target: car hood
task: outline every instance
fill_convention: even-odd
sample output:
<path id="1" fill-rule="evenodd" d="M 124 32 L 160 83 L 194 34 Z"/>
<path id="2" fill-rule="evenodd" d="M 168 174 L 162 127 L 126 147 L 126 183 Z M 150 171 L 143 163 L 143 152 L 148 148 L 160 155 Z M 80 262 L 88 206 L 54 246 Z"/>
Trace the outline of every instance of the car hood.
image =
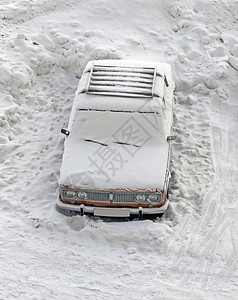
<path id="1" fill-rule="evenodd" d="M 117 189 L 124 190 L 150 190 L 163 189 L 168 156 L 168 147 L 162 121 L 162 113 L 142 113 L 102 111 L 83 111 L 77 110 L 73 117 L 72 126 L 70 134 L 66 139 L 60 175 L 60 184 L 63 185 L 88 189 L 111 190 Z"/>

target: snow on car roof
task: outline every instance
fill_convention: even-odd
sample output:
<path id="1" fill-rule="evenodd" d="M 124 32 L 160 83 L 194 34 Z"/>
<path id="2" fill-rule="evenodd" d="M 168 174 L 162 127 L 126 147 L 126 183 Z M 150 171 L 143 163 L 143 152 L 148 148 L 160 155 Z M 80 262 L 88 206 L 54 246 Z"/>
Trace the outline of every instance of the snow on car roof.
<path id="1" fill-rule="evenodd" d="M 71 132 L 66 141 L 65 146 L 61 169 L 60 184 L 91 189 L 114 189 L 137 190 L 154 190 L 163 188 L 168 152 L 168 145 L 164 136 L 163 127 L 158 128 L 155 124 L 160 122 L 161 115 L 136 113 L 91 111 L 76 111 Z"/>
<path id="2" fill-rule="evenodd" d="M 84 110 L 82 109 L 97 110 L 119 111 L 146 112 L 154 112 L 161 113 L 162 107 L 162 100 L 159 98 L 130 98 L 122 97 L 108 96 L 102 95 L 100 96 L 82 93 L 77 96 L 75 104 L 75 109 Z"/>
<path id="3" fill-rule="evenodd" d="M 79 83 L 75 98 L 75 108 L 82 109 L 89 109 L 125 111 L 132 111 L 149 112 L 154 111 L 161 112 L 161 108 L 162 102 L 167 100 L 169 101 L 168 105 L 172 104 L 171 102 L 174 86 L 172 79 L 170 65 L 164 63 L 144 62 L 121 60 L 101 60 L 88 63 Z M 151 93 L 150 98 L 147 90 L 147 97 L 143 92 L 139 83 L 137 83 L 138 87 L 133 82 L 139 78 L 135 76 L 138 70 L 149 70 L 154 70 L 153 83 L 150 79 L 150 82 L 153 86 L 150 92 Z M 108 66 L 111 69 L 105 73 L 103 77 L 106 84 L 99 87 L 100 91 L 98 91 L 97 95 L 91 95 L 95 92 L 90 91 L 90 84 L 93 72 L 94 65 L 104 68 Z M 120 86 L 118 91 L 117 83 L 122 84 L 118 81 L 113 83 L 114 87 L 106 85 L 109 81 L 113 82 L 113 78 L 110 74 L 115 72 L 112 70 L 118 70 L 123 67 L 129 75 L 124 85 L 128 85 L 125 90 L 124 95 L 128 97 L 123 97 Z M 121 80 L 119 71 L 119 78 L 117 73 L 116 74 L 117 80 Z M 132 70 L 137 70 L 135 73 L 131 73 Z M 137 90 L 137 94 L 133 93 Z M 131 84 L 135 86 L 128 86 Z M 100 79 L 100 76 L 96 78 Z M 99 80 L 99 85 L 101 84 Z"/>

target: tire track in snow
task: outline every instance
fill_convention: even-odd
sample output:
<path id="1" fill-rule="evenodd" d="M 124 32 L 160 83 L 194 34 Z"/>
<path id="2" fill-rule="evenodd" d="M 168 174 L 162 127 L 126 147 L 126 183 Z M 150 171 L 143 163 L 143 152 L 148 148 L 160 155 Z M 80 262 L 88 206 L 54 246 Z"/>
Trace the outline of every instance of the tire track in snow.
<path id="1" fill-rule="evenodd" d="M 234 195 L 238 196 L 233 182 L 235 173 L 231 172 L 232 168 L 238 169 L 236 153 L 236 147 L 235 142 L 237 138 L 232 135 L 231 128 L 231 120 L 235 121 L 232 114 L 232 105 L 229 109 L 228 114 L 223 114 L 224 107 L 220 104 L 219 110 L 213 113 L 213 121 L 214 123 L 212 127 L 213 135 L 213 145 L 214 151 L 217 164 L 217 171 L 220 181 L 220 194 L 217 200 L 226 217 L 229 229 L 232 247 L 232 251 L 229 258 L 226 262 L 225 266 L 219 274 L 221 282 L 219 289 L 215 293 L 217 296 L 222 290 L 225 282 L 228 282 L 237 270 L 237 243 L 234 237 L 236 229 L 235 223 L 237 212 L 237 206 L 233 200 L 235 198 Z"/>
<path id="2" fill-rule="evenodd" d="M 196 280 L 196 285 L 203 286 L 207 285 L 209 277 L 203 270 L 211 269 L 210 268 L 211 261 L 214 261 L 214 257 L 219 239 L 221 238 L 228 225 L 227 223 L 222 223 L 218 214 L 212 222 L 216 221 L 211 228 L 208 226 L 205 232 L 200 231 L 199 228 L 201 228 L 201 224 L 205 225 L 204 219 L 208 221 L 207 225 L 211 224 L 206 214 L 197 224 L 193 230 L 192 240 L 188 241 L 188 246 L 184 245 L 184 249 L 183 258 L 179 259 L 175 265 L 175 267 L 181 270 L 181 286 L 187 289 L 193 289 L 194 286 L 193 281 L 194 277 L 196 279 L 196 275 L 202 272 L 203 276 L 199 277 L 200 283 Z M 208 199 L 211 197 L 207 197 Z"/>
<path id="3" fill-rule="evenodd" d="M 187 229 L 182 226 L 180 227 L 179 239 L 186 242 L 176 251 L 171 251 L 176 245 L 175 239 L 168 247 L 166 255 L 173 256 L 171 261 L 175 268 L 182 274 L 180 283 L 184 288 L 192 290 L 196 287 L 201 287 L 212 290 L 218 294 L 218 291 L 222 292 L 224 288 L 224 282 L 228 282 L 230 278 L 236 270 L 237 260 L 237 247 L 235 238 L 234 215 L 234 197 L 229 202 L 228 196 L 238 192 L 234 191 L 233 179 L 231 174 L 232 165 L 232 161 L 235 161 L 235 167 L 237 170 L 237 158 L 232 158 L 230 153 L 235 154 L 234 136 L 231 140 L 229 114 L 225 115 L 218 110 L 213 121 L 216 123 L 212 125 L 213 145 L 213 151 L 217 165 L 217 177 L 203 201 L 202 212 L 198 220 L 193 216 L 183 224 L 187 225 L 193 223 L 194 227 L 191 231 L 193 232 L 189 241 L 186 240 L 186 234 L 181 229 Z M 229 259 L 222 264 L 222 269 L 217 275 L 214 268 L 221 250 L 218 246 L 227 231 L 231 232 L 232 252 Z M 219 284 L 219 289 L 216 288 Z"/>
<path id="4" fill-rule="evenodd" d="M 193 276 L 203 269 L 204 265 L 206 270 L 209 267 L 211 263 L 211 259 L 213 259 L 216 252 L 218 242 L 229 225 L 230 224 L 224 223 L 217 229 L 217 231 L 214 235 L 213 229 L 208 236 L 208 241 L 206 241 L 206 237 L 205 235 L 205 240 L 203 242 L 201 247 L 201 245 L 197 245 L 198 249 L 199 247 L 199 252 L 194 254 L 196 258 L 195 262 L 192 263 L 183 274 L 182 276 L 181 285 L 184 287 L 191 286 L 189 281 L 191 280 L 191 276 Z M 203 286 L 205 284 L 203 283 L 208 281 L 208 276 L 206 275 L 204 271 L 204 276 L 200 278 Z M 213 257 L 211 257 L 210 259 L 211 253 Z"/>

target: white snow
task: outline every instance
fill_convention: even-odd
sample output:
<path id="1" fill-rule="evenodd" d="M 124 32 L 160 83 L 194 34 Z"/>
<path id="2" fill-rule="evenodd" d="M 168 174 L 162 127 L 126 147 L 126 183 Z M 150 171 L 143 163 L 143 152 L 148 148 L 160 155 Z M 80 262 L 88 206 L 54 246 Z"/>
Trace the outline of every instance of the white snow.
<path id="1" fill-rule="evenodd" d="M 209 299 L 236 299 L 238 291 L 237 265 L 238 235 L 237 191 L 238 173 L 237 144 L 238 106 L 237 97 L 238 87 L 237 60 L 238 4 L 236 0 L 209 1 L 165 0 L 116 1 L 96 0 L 85 1 L 59 0 L 5 1 L 0 1 L 1 37 L 0 60 L 0 208 L 1 212 L 0 251 L 0 298 L 5 299 Z M 169 208 L 162 219 L 117 223 L 77 216 L 67 217 L 58 213 L 55 209 L 60 166 L 62 157 L 64 137 L 60 133 L 60 129 L 67 126 L 72 103 L 79 79 L 88 61 L 95 59 L 111 59 L 116 58 L 165 62 L 171 65 L 176 86 L 176 106 L 174 130 L 177 136 L 172 155 L 172 182 Z"/>
<path id="2" fill-rule="evenodd" d="M 168 144 L 165 134 L 161 115 L 153 114 L 133 113 L 102 111 L 76 111 L 71 132 L 65 143 L 65 149 L 62 161 L 59 180 L 60 184 L 91 189 L 115 189 L 138 190 L 150 190 L 163 189 L 165 175 L 168 157 Z M 121 98 L 113 97 L 112 101 L 121 100 Z M 96 96 L 100 100 L 100 96 Z M 138 101 L 135 97 L 134 101 Z"/>

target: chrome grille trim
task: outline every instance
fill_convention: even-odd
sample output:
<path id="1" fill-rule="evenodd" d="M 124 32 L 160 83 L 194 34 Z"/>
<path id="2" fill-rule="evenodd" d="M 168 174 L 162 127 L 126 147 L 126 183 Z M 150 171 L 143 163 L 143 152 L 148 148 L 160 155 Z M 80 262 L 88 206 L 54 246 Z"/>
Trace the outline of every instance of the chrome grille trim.
<path id="1" fill-rule="evenodd" d="M 109 193 L 105 192 L 99 192 L 89 191 L 87 192 L 88 196 L 88 200 L 95 201 L 109 202 Z"/>
<path id="2" fill-rule="evenodd" d="M 136 202 L 135 200 L 135 196 L 138 194 L 130 193 L 111 193 L 113 194 L 113 198 L 112 202 L 115 203 L 132 203 Z M 105 192 L 89 191 L 88 193 L 87 191 L 89 201 L 95 201 L 110 202 L 109 197 L 110 192 Z"/>
<path id="3" fill-rule="evenodd" d="M 128 202 L 132 203 L 136 202 L 135 200 L 136 194 L 132 193 L 131 194 L 129 193 L 114 193 L 114 198 L 113 198 L 115 202 L 119 202 L 128 203 Z"/>

